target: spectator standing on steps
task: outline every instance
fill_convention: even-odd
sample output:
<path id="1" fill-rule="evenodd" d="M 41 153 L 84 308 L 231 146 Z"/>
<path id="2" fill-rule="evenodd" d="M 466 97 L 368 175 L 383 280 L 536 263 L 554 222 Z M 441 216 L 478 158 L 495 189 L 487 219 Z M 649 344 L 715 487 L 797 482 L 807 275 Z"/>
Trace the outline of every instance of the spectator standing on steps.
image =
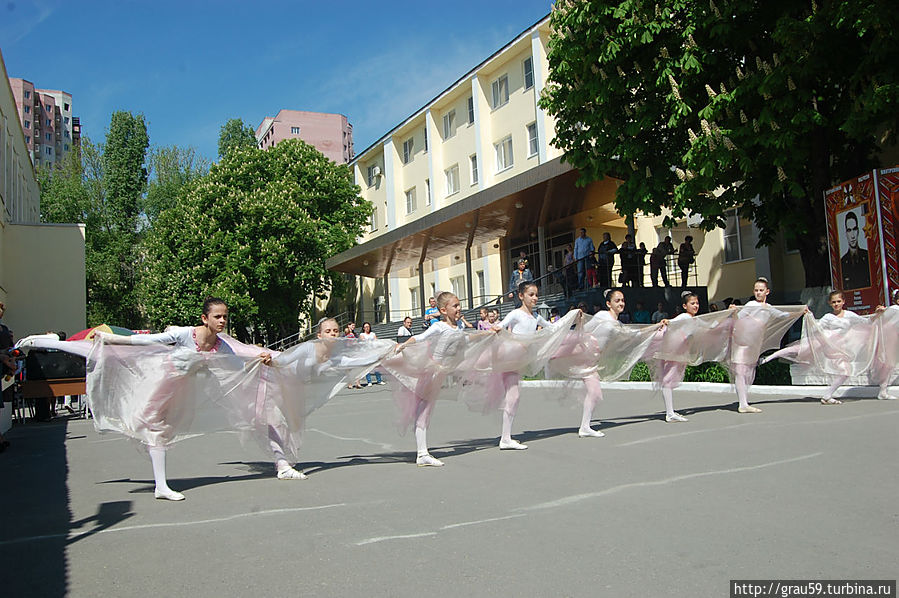
<path id="1" fill-rule="evenodd" d="M 585 282 L 587 266 L 587 260 L 591 258 L 596 249 L 591 238 L 587 236 L 585 228 L 581 228 L 579 234 L 574 243 L 574 258 L 577 262 L 578 289 L 585 289 Z M 515 292 L 517 296 L 517 286 Z"/>

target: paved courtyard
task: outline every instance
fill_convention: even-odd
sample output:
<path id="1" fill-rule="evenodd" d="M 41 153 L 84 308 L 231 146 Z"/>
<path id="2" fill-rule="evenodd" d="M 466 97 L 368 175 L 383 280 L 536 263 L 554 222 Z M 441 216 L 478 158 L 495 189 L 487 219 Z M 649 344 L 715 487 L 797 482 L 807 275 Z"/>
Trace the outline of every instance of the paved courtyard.
<path id="1" fill-rule="evenodd" d="M 345 391 L 311 418 L 301 467 L 310 475 L 306 481 L 276 481 L 270 462 L 242 448 L 235 434 L 224 433 L 187 440 L 169 451 L 170 484 L 188 496 L 182 504 L 154 500 L 149 460 L 126 439 L 97 434 L 89 421 L 60 418 L 49 424 L 26 424 L 10 431 L 11 448 L 0 457 L 2 516 L 0 528 L 0 596 L 317 596 L 418 597 L 493 596 L 727 596 L 729 579 L 896 579 L 899 567 L 899 402 L 849 398 L 842 406 L 826 407 L 806 397 L 755 396 L 761 415 L 737 415 L 731 393 L 684 391 L 675 394 L 676 407 L 691 421 L 667 425 L 660 417 L 662 399 L 650 390 L 609 390 L 597 413 L 607 437 L 581 440 L 574 433 L 580 418 L 579 406 L 559 401 L 554 389 L 526 388 L 515 427 L 529 451 L 498 451 L 499 418 L 471 413 L 458 401 L 440 401 L 429 433 L 433 453 L 447 463 L 442 469 L 414 467 L 414 437 L 397 435 L 389 386 Z"/>

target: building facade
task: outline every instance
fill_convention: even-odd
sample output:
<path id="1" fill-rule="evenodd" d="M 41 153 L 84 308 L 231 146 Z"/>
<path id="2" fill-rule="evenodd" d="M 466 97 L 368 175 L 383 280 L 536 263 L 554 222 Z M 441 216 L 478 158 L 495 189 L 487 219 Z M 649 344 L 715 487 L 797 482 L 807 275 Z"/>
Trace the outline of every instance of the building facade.
<path id="1" fill-rule="evenodd" d="M 35 88 L 33 82 L 20 78 L 9 78 L 9 84 L 14 97 L 20 123 L 25 134 L 25 143 L 31 158 L 35 166 L 59 164 L 80 145 L 80 123 L 78 118 L 72 116 L 72 95 L 64 91 Z"/>
<path id="2" fill-rule="evenodd" d="M 556 123 L 537 105 L 548 73 L 547 51 L 550 29 L 548 16 L 528 28 L 350 161 L 363 197 L 372 202 L 375 212 L 359 245 L 328 260 L 328 267 L 358 277 L 356 304 L 376 321 L 398 320 L 407 315 L 420 315 L 429 297 L 447 289 L 460 297 L 464 308 L 474 308 L 507 293 L 513 263 L 523 251 L 535 278 L 562 267 L 564 250 L 582 226 L 598 245 L 606 231 L 618 245 L 630 231 L 650 251 L 668 234 L 676 245 L 692 235 L 697 254 L 691 285 L 708 287 L 709 300 L 748 296 L 756 276 L 765 275 L 785 294 L 798 296 L 805 280 L 798 253 L 779 245 L 756 250 L 757 230 L 733 213 L 726 229 L 703 233 L 689 220 L 672 229 L 662 229 L 663 217 L 636 214 L 627 219 L 615 210 L 614 199 L 619 181 L 609 177 L 580 188 L 575 183 L 579 174 L 561 161 L 561 152 L 551 145 Z M 649 266 L 645 266 L 645 283 L 649 283 Z"/>
<path id="3" fill-rule="evenodd" d="M 256 130 L 256 138 L 259 149 L 267 149 L 286 139 L 298 138 L 313 146 L 334 162 L 340 164 L 349 163 L 354 157 L 352 126 L 344 115 L 281 109 L 275 117 L 265 117 Z"/>
<path id="4" fill-rule="evenodd" d="M 0 299 L 8 308 L 3 322 L 12 330 L 17 338 L 50 330 L 73 333 L 85 328 L 86 302 L 84 224 L 41 224 L 40 219 L 40 191 L 31 157 L 32 150 L 26 142 L 27 132 L 35 129 L 23 126 L 14 90 L 8 82 L 5 65 L 0 54 L 0 170 L 0 283 Z M 38 105 L 44 118 L 46 102 L 42 99 Z M 19 88 L 34 92 L 31 87 L 23 85 Z"/>

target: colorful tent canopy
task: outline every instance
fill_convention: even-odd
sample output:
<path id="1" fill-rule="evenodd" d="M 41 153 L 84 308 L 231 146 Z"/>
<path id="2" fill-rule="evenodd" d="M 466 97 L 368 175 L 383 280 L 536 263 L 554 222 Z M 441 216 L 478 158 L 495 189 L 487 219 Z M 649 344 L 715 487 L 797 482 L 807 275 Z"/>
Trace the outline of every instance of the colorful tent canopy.
<path id="1" fill-rule="evenodd" d="M 136 334 L 132 330 L 125 328 L 105 324 L 86 329 L 79 332 L 68 337 L 68 341 L 85 340 L 92 340 L 97 332 L 112 333 L 122 335 L 131 335 Z"/>

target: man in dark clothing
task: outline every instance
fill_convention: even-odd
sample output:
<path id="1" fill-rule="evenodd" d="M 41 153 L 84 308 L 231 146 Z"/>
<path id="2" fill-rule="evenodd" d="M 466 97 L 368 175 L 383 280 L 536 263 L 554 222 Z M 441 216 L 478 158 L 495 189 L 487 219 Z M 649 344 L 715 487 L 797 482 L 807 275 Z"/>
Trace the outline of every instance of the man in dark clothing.
<path id="1" fill-rule="evenodd" d="M 600 286 L 604 289 L 612 286 L 612 270 L 614 263 L 614 255 L 618 250 L 616 244 L 612 241 L 609 232 L 603 233 L 603 240 L 597 248 L 599 279 Z"/>

